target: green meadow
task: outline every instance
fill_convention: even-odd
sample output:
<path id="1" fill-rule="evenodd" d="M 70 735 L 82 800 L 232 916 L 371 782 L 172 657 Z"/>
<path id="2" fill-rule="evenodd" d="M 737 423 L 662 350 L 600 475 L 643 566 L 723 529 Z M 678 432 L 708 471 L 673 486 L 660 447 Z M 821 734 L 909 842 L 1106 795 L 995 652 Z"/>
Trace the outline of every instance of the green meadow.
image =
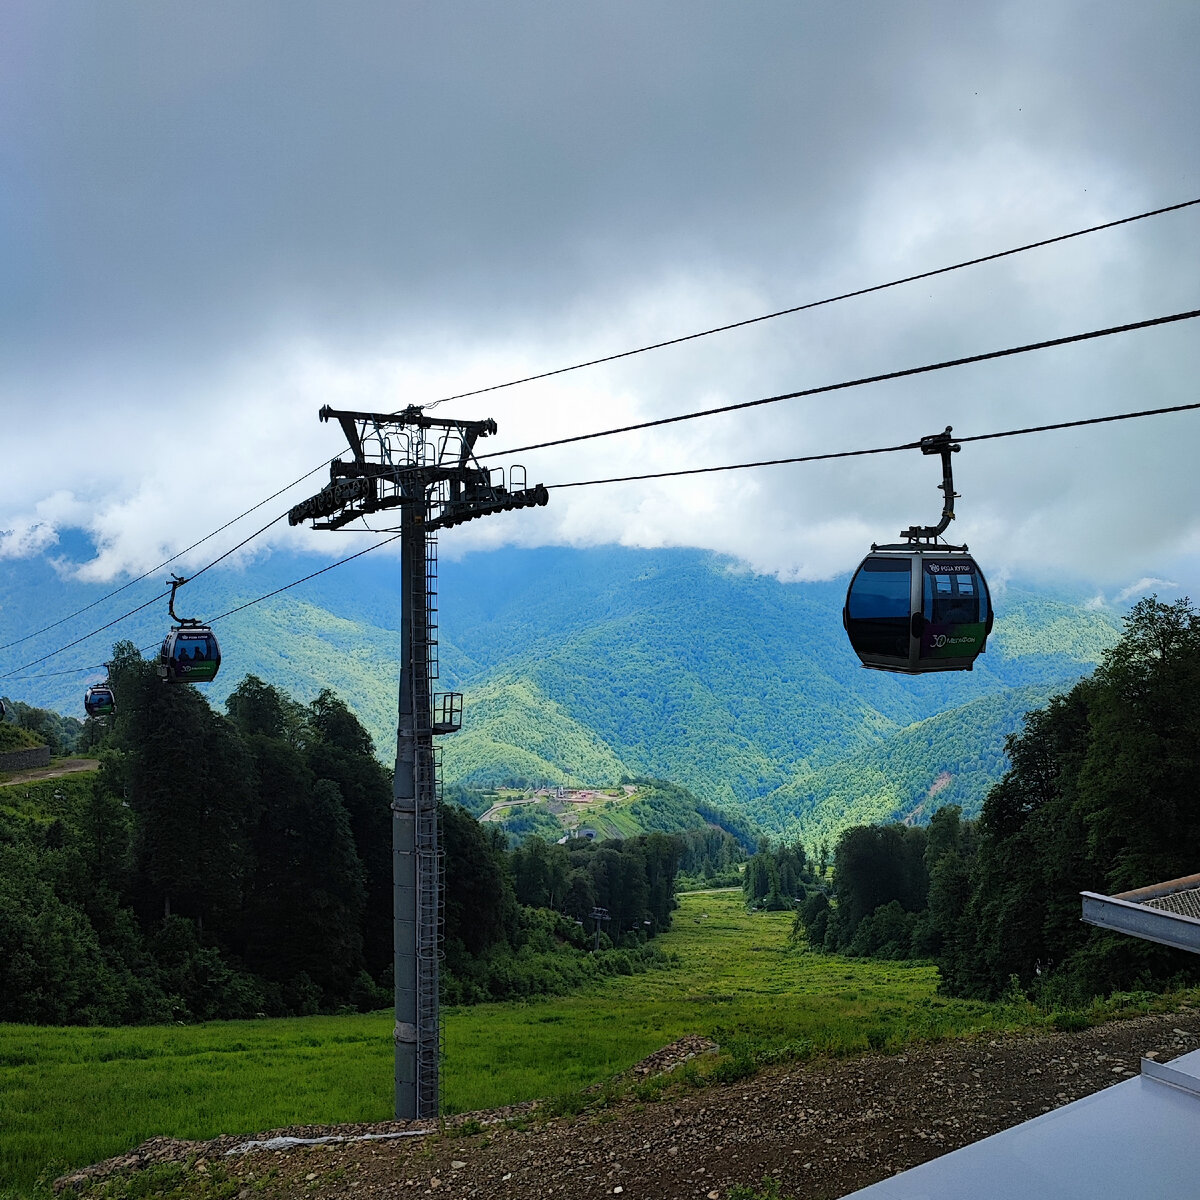
<path id="1" fill-rule="evenodd" d="M 684 1034 L 705 1034 L 719 1042 L 723 1054 L 700 1067 L 726 1078 L 771 1061 L 897 1048 L 914 1039 L 935 1039 L 1031 1025 L 1045 1019 L 1027 1005 L 990 1005 L 939 998 L 934 967 L 826 957 L 789 944 L 790 913 L 746 913 L 740 891 L 684 894 L 672 929 L 659 940 L 675 965 L 633 977 L 615 977 L 569 997 L 445 1009 L 443 1097 L 447 1114 L 542 1098 L 565 1103 Z M 153 1027 L 61 1028 L 0 1025 L 0 1198 L 27 1195 L 38 1180 L 126 1151 L 154 1134 L 197 1140 L 292 1125 L 382 1121 L 392 1117 L 391 1013 Z"/>

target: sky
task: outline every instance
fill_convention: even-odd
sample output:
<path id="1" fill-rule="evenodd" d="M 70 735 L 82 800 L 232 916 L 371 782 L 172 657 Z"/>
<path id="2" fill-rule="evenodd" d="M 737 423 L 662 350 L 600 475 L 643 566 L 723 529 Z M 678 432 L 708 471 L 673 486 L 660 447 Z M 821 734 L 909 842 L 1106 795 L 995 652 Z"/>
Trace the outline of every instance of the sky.
<path id="1" fill-rule="evenodd" d="M 1200 7 L 1189 0 L 835 4 L 690 0 L 384 2 L 7 0 L 0 53 L 0 398 L 5 448 L 0 494 L 0 569 L 58 553 L 69 530 L 86 530 L 97 552 L 75 570 L 88 581 L 122 581 L 200 538 L 346 449 L 337 424 L 317 421 L 319 407 L 389 412 L 811 302 L 1200 197 Z M 494 466 L 514 447 L 840 382 L 1200 308 L 1200 205 L 1000 260 L 597 366 L 442 404 L 435 415 L 497 420 Z M 951 425 L 959 437 L 1197 401 L 1200 323 L 1187 322 L 520 455 L 530 481 L 552 484 L 903 444 Z M 947 536 L 970 545 L 996 587 L 1009 578 L 1071 582 L 1116 605 L 1145 590 L 1200 597 L 1200 411 L 963 446 L 954 460 L 958 518 Z M 871 545 L 940 515 L 937 461 L 912 452 L 552 491 L 550 505 L 473 522 L 441 536 L 443 556 L 508 545 L 698 546 L 789 580 L 826 579 L 851 570 Z M 327 482 L 319 470 L 175 565 L 201 566 Z M 368 533 L 324 533 L 277 523 L 242 553 L 289 547 L 338 558 L 373 540 Z"/>

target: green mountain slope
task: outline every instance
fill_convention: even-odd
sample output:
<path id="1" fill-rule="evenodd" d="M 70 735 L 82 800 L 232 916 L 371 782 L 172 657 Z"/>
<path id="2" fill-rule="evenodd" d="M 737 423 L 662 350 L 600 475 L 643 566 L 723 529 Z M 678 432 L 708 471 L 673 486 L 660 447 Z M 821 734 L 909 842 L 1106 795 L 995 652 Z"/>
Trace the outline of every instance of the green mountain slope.
<path id="1" fill-rule="evenodd" d="M 451 782 L 465 784 L 491 783 L 498 780 L 581 787 L 597 781 L 613 782 L 628 774 L 627 768 L 597 734 L 567 714 L 525 677 L 493 679 L 470 692 L 470 719 L 459 733 L 442 740 L 444 777 Z"/>
<path id="2" fill-rule="evenodd" d="M 846 582 L 790 583 L 751 574 L 726 558 L 691 550 L 504 550 L 440 562 L 440 688 L 466 694 L 463 731 L 442 740 L 446 782 L 614 784 L 623 776 L 677 780 L 704 802 L 751 812 L 770 829 L 820 831 L 863 815 L 909 814 L 945 772 L 934 799 L 955 799 L 971 812 L 1002 769 L 1002 740 L 1028 708 L 1085 673 L 1117 636 L 1119 618 L 1067 594 L 1011 585 L 996 589 L 997 628 L 975 671 L 913 678 L 863 670 L 846 643 L 839 616 Z M 307 702 L 327 685 L 346 700 L 367 726 L 385 763 L 393 756 L 399 649 L 398 567 L 382 554 L 361 558 L 217 622 L 224 658 L 220 676 L 204 692 L 217 707 L 248 672 Z M 64 667 L 101 663 L 117 635 L 153 654 L 169 623 L 163 601 L 78 647 L 1 683 L 4 694 L 77 715 L 88 674 L 60 673 Z M 0 611 L 8 641 L 102 596 L 107 589 L 76 584 L 44 559 L 0 563 Z M 210 570 L 181 592 L 178 611 L 202 617 L 232 610 L 327 565 L 313 558 L 278 552 L 239 570 Z M 0 653 L 2 675 L 154 596 L 161 583 L 149 579 L 76 620 Z"/>
<path id="3" fill-rule="evenodd" d="M 969 818 L 977 815 L 988 790 L 1004 772 L 1003 739 L 1020 728 L 1024 713 L 1043 706 L 1051 696 L 1070 687 L 1032 684 L 985 696 L 953 710 L 924 719 L 896 732 L 882 747 L 856 752 L 825 768 L 802 773 L 781 788 L 746 806 L 747 812 L 765 828 L 786 836 L 800 836 L 809 843 L 825 838 L 831 844 L 841 830 L 853 824 L 898 821 L 924 824 L 943 805 L 958 804 Z"/>
<path id="4" fill-rule="evenodd" d="M 644 781 L 606 789 L 503 789 L 489 794 L 484 801 L 489 806 L 480 818 L 484 823 L 497 825 L 516 840 L 535 834 L 553 842 L 565 837 L 586 837 L 598 840 L 633 837 L 651 833 L 675 833 L 712 827 L 713 822 L 698 810 L 691 794 L 673 785 Z"/>

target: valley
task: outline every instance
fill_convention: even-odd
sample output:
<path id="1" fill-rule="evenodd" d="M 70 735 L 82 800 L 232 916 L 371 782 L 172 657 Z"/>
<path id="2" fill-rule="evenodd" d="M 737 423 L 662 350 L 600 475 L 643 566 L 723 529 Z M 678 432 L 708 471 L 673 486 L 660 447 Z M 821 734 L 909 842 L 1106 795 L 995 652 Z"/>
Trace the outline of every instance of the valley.
<path id="1" fill-rule="evenodd" d="M 623 779 L 665 779 L 680 783 L 706 805 L 735 814 L 778 836 L 829 839 L 849 823 L 890 818 L 925 821 L 940 804 L 957 803 L 971 816 L 1003 769 L 1003 743 L 1025 714 L 1087 673 L 1119 635 L 1119 613 L 1071 593 L 1011 581 L 996 590 L 997 626 L 973 672 L 911 679 L 862 669 L 845 641 L 840 617 L 845 581 L 788 583 L 748 572 L 732 560 L 696 550 L 547 549 L 474 554 L 440 563 L 440 688 L 465 694 L 463 729 L 443 742 L 443 781 L 472 789 L 615 786 Z M 396 564 L 378 555 L 358 560 L 217 623 L 226 661 L 205 696 L 218 707 L 246 674 L 254 674 L 303 701 L 327 686 L 343 697 L 371 732 L 379 758 L 389 766 L 392 758 L 399 613 Z M 68 611 L 103 594 L 36 560 L 0 568 L 0 602 L 21 631 L 42 611 Z M 197 613 L 219 613 L 311 573 L 314 559 L 277 552 L 236 570 L 209 572 L 187 599 Z M 8 686 L 28 702 L 80 714 L 82 686 L 104 671 L 77 676 L 39 675 Z M 140 613 L 116 631 L 152 655 L 164 628 L 163 614 Z M 110 651 L 98 637 L 85 652 L 98 664 Z M 37 639 L 21 649 L 35 658 Z"/>

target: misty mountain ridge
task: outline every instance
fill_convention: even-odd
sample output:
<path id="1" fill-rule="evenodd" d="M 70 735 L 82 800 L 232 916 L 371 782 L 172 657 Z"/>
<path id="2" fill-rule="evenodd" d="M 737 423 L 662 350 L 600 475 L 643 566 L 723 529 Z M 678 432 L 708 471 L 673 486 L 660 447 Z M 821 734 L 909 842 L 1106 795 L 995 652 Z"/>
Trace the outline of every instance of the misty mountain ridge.
<path id="1" fill-rule="evenodd" d="M 465 692 L 464 729 L 441 740 L 445 782 L 480 786 L 508 782 L 603 785 L 628 777 L 672 779 L 711 803 L 741 811 L 775 833 L 826 836 L 859 819 L 926 819 L 943 803 L 959 803 L 971 814 L 1003 770 L 1003 738 L 1020 726 L 1021 716 L 1090 671 L 1119 633 L 1120 617 L 1078 595 L 1010 582 L 996 594 L 996 627 L 974 671 L 911 677 L 864 670 L 846 642 L 840 614 L 847 581 L 784 583 L 707 551 L 601 549 L 504 549 L 439 564 L 439 689 Z M 216 708 L 250 672 L 305 702 L 326 685 L 346 700 L 370 729 L 381 759 L 391 762 L 399 665 L 399 565 L 377 554 L 357 560 L 214 624 L 224 657 L 219 678 L 202 689 Z M 130 639 L 150 658 L 170 625 L 165 599 L 83 644 L 0 685 L 4 694 L 82 717 L 83 688 L 103 673 L 55 674 L 77 663 L 100 664 L 117 638 Z M 73 583 L 43 558 L 0 563 L 0 625 L 8 642 L 111 591 L 113 586 Z M 175 611 L 207 620 L 329 564 L 312 556 L 276 552 L 242 570 L 213 569 L 180 591 Z M 160 591 L 163 582 L 150 578 L 76 619 L 4 652 L 0 672 L 10 671 L 135 607 Z"/>

